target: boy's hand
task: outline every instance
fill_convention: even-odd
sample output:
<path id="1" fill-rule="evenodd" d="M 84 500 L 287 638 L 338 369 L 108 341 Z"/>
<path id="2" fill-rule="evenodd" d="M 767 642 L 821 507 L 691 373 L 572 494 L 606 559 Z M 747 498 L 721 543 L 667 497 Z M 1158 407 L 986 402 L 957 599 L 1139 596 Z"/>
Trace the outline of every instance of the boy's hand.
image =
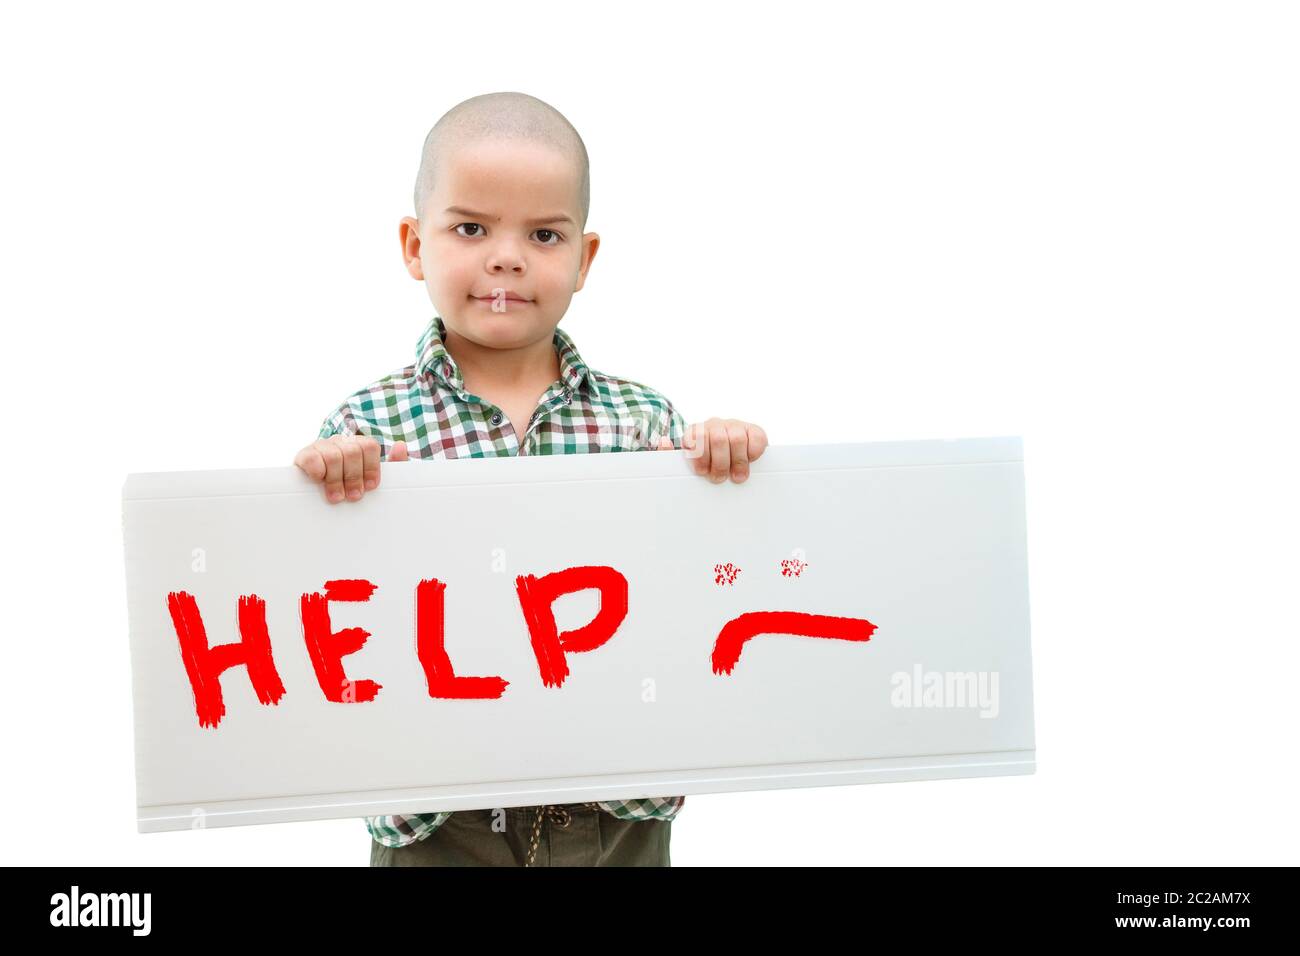
<path id="1" fill-rule="evenodd" d="M 303 470 L 313 481 L 323 484 L 327 499 L 332 503 L 347 499 L 360 501 L 365 491 L 378 488 L 380 467 L 380 446 L 377 440 L 368 435 L 333 435 L 326 439 L 320 439 L 303 448 L 294 459 L 294 464 Z M 405 441 L 398 441 L 393 445 L 387 461 L 408 461 L 408 450 Z"/>
<path id="2" fill-rule="evenodd" d="M 767 436 L 759 426 L 738 420 L 711 418 L 705 422 L 688 426 L 684 435 L 682 445 L 688 457 L 693 459 L 696 475 L 706 475 L 716 483 L 725 481 L 729 475 L 736 484 L 745 481 L 749 474 L 749 462 L 759 459 L 768 444 Z M 658 450 L 673 450 L 672 441 L 665 436 L 661 439 Z"/>

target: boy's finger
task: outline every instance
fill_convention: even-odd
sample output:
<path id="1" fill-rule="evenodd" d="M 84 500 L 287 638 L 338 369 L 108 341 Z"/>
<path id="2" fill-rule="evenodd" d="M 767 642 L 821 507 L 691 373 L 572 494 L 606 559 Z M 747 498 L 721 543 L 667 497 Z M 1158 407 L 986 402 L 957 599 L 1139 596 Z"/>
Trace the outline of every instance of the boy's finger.
<path id="1" fill-rule="evenodd" d="M 761 427 L 751 424 L 748 428 L 748 436 L 749 458 L 751 462 L 758 459 L 768 445 L 768 440 L 766 435 Z"/>
<path id="2" fill-rule="evenodd" d="M 730 467 L 730 446 L 727 427 L 724 423 L 719 422 L 711 427 L 709 432 L 710 464 L 710 478 L 715 482 L 726 481 Z"/>
<path id="3" fill-rule="evenodd" d="M 660 439 L 656 450 L 674 450 L 673 444 L 670 438 L 666 436 L 662 436 Z"/>
<path id="4" fill-rule="evenodd" d="M 298 467 L 309 477 L 316 482 L 322 481 L 325 475 L 325 463 L 319 451 L 313 444 L 302 449 L 294 459 L 294 464 Z"/>
<path id="5" fill-rule="evenodd" d="M 359 439 L 362 455 L 362 477 L 365 490 L 373 490 L 379 484 L 380 458 L 380 446 L 377 440 L 368 436 Z"/>
<path id="6" fill-rule="evenodd" d="M 748 435 L 744 422 L 731 422 L 726 425 L 726 433 L 728 437 L 731 462 L 731 478 L 737 483 L 742 482 L 748 477 L 749 469 L 748 446 Z"/>
<path id="7" fill-rule="evenodd" d="M 343 468 L 343 453 L 336 439 L 332 435 L 330 439 L 317 442 L 316 446 L 325 466 L 324 487 L 327 499 L 331 501 L 340 501 L 343 497 L 343 486 L 342 482 Z"/>
<path id="8" fill-rule="evenodd" d="M 388 458 L 391 461 L 404 461 L 409 460 L 409 452 L 407 444 L 403 439 L 395 442 L 390 451 Z"/>
<path id="9" fill-rule="evenodd" d="M 363 455 L 361 443 L 358 439 L 351 436 L 339 439 L 343 454 L 342 478 L 346 495 L 351 500 L 358 500 L 363 494 L 362 484 L 363 480 Z"/>
<path id="10" fill-rule="evenodd" d="M 693 459 L 698 458 L 698 451 L 694 424 L 690 424 L 683 430 L 682 449 L 687 452 L 687 457 Z"/>
<path id="11" fill-rule="evenodd" d="M 700 424 L 690 424 L 687 429 L 683 444 L 688 449 L 688 457 L 692 458 L 694 470 L 697 475 L 705 475 L 708 471 L 710 460 L 710 448 L 707 438 L 707 433 Z"/>

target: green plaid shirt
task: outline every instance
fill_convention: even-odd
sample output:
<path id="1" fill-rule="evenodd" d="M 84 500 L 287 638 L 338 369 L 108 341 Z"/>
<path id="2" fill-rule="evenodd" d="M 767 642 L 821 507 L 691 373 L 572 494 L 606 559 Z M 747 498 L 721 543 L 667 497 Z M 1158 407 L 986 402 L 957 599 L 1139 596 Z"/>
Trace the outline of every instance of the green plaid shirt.
<path id="1" fill-rule="evenodd" d="M 379 441 L 383 461 L 396 441 L 406 441 L 411 459 L 459 458 L 649 450 L 666 434 L 680 450 L 685 427 L 684 419 L 664 396 L 645 385 L 592 370 L 584 363 L 569 336 L 557 326 L 553 340 L 560 363 L 560 378 L 543 394 L 521 441 L 501 409 L 466 391 L 458 365 L 444 347 L 445 324 L 436 314 L 417 341 L 415 362 L 354 393 L 323 421 L 318 438 L 339 434 L 366 434 Z M 428 837 L 451 816 L 451 810 L 437 813 L 367 817 L 366 822 L 373 839 L 384 845 L 397 848 Z M 602 802 L 597 805 L 617 818 L 633 820 L 672 820 L 684 804 L 684 796 Z"/>

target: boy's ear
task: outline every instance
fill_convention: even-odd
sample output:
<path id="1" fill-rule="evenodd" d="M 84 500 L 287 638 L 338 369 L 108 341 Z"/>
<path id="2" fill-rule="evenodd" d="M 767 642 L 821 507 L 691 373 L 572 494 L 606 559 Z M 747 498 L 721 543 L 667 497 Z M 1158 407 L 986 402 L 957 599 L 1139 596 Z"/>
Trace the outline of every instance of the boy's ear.
<path id="1" fill-rule="evenodd" d="M 424 280 L 420 251 L 419 224 L 417 220 L 409 216 L 402 219 L 399 226 L 399 238 L 401 243 L 403 257 L 407 271 L 414 278 L 418 280 Z"/>
<path id="2" fill-rule="evenodd" d="M 582 238 L 582 255 L 577 280 L 574 291 L 582 290 L 586 276 L 600 243 L 598 233 L 585 233 Z"/>

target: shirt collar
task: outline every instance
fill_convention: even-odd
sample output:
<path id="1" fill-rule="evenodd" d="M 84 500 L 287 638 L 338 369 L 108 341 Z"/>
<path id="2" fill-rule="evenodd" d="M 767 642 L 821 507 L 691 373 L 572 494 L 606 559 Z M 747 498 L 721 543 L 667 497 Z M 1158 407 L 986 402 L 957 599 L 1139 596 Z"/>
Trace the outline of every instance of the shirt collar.
<path id="1" fill-rule="evenodd" d="M 430 373 L 457 392 L 464 389 L 462 374 L 457 364 L 444 345 L 445 325 L 441 317 L 435 314 L 418 341 L 416 346 L 417 372 L 420 376 Z M 554 332 L 553 341 L 560 363 L 560 379 L 568 390 L 575 391 L 585 382 L 589 391 L 593 388 L 589 368 L 582 359 L 572 339 L 558 325 Z"/>

